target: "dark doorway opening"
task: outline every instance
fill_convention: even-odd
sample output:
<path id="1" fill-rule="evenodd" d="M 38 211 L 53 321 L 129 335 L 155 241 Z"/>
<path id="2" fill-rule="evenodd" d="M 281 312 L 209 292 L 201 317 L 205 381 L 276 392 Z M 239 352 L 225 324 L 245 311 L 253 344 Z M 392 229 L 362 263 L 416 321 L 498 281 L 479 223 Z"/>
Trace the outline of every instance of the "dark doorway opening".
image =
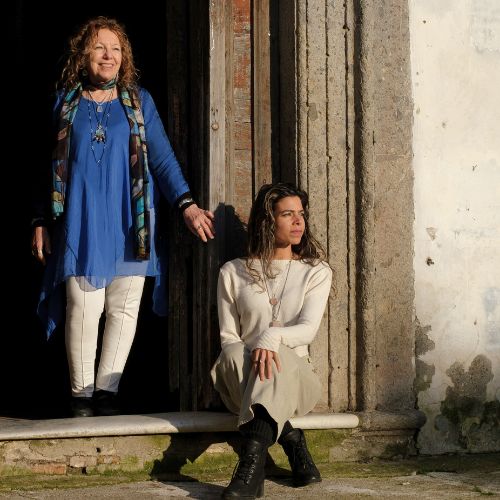
<path id="1" fill-rule="evenodd" d="M 61 57 L 66 48 L 66 41 L 80 23 L 93 16 L 103 15 L 115 18 L 124 24 L 131 41 L 137 66 L 141 72 L 140 84 L 152 94 L 178 157 L 195 194 L 203 188 L 190 172 L 191 158 L 190 140 L 172 140 L 172 136 L 188 136 L 190 122 L 204 113 L 192 113 L 192 87 L 203 90 L 203 74 L 194 86 L 188 77 L 182 82 L 176 77 L 174 86 L 183 88 L 178 99 L 169 76 L 170 61 L 167 30 L 177 22 L 168 17 L 180 12 L 179 22 L 186 24 L 185 47 L 174 47 L 177 56 L 189 46 L 190 19 L 197 17 L 196 8 L 205 2 L 184 2 L 180 0 L 148 3 L 147 8 L 127 10 L 122 2 L 109 0 L 104 7 L 80 5 L 78 12 L 68 8 L 67 2 L 28 2 L 17 0 L 9 25 L 15 45 L 15 64 L 12 69 L 7 111 L 13 131 L 6 159 L 12 179 L 8 193 L 10 210 L 8 255 L 6 263 L 7 273 L 4 294 L 4 327 L 0 336 L 1 372 L 5 388 L 0 399 L 0 417 L 35 418 L 55 418 L 68 416 L 69 381 L 64 343 L 64 325 L 59 326 L 48 342 L 35 312 L 43 270 L 30 253 L 30 183 L 39 182 L 49 167 L 51 137 L 50 98 L 61 69 Z M 156 317 L 151 310 L 151 284 L 147 283 L 143 298 L 136 337 L 121 383 L 120 391 L 124 413 L 145 413 L 177 410 L 179 406 L 179 391 L 169 383 L 169 348 L 172 344 L 168 330 L 169 319 Z M 184 231 L 177 220 L 165 225 L 165 232 Z M 188 268 L 192 254 L 189 241 L 185 236 L 187 243 L 184 254 L 184 263 Z M 170 222 L 175 216 L 165 204 L 164 219 Z M 179 109 L 184 113 L 181 119 L 183 130 L 177 131 Z M 178 110 L 172 110 L 172 102 L 177 102 Z M 189 56 L 184 63 L 188 68 Z"/>

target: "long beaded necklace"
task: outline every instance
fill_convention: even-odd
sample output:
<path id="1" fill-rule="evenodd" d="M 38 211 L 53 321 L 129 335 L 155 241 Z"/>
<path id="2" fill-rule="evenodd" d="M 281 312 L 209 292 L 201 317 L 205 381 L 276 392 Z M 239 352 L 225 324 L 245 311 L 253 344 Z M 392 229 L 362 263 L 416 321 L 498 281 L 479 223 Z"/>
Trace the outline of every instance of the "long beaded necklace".
<path id="1" fill-rule="evenodd" d="M 272 319 L 269 325 L 271 327 L 282 327 L 283 323 L 278 319 L 282 300 L 288 277 L 291 265 L 292 259 L 290 257 L 284 283 L 281 292 L 279 300 L 276 298 L 276 294 L 274 290 L 272 290 L 272 297 L 270 291 L 269 293 L 270 287 L 267 282 L 266 277 L 263 272 L 263 278 L 266 291 L 268 295 L 272 310 Z"/>
<path id="2" fill-rule="evenodd" d="M 97 102 L 93 97 L 89 89 L 88 93 L 91 99 L 87 101 L 89 122 L 90 126 L 91 146 L 92 153 L 97 164 L 100 165 L 106 148 L 106 138 L 107 126 L 110 114 L 112 102 L 111 97 L 113 93 L 113 87 L 101 102 Z M 98 159 L 95 149 L 94 142 L 102 143 L 102 149 Z M 96 121 L 96 127 L 95 132 L 92 126 L 91 106 L 93 109 Z M 102 116 L 99 120 L 98 112 L 102 112 Z M 104 110 L 102 105 L 105 102 Z"/>

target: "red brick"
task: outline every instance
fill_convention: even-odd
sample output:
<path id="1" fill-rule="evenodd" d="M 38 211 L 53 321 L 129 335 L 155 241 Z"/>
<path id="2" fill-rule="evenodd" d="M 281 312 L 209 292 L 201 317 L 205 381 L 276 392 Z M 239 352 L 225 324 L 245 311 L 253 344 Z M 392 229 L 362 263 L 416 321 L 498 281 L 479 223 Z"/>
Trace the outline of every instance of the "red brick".
<path id="1" fill-rule="evenodd" d="M 251 6 L 251 0 L 233 0 L 232 11 L 234 24 L 233 25 L 234 34 L 250 33 Z"/>
<path id="2" fill-rule="evenodd" d="M 63 475 L 67 473 L 67 468 L 66 464 L 56 463 L 42 463 L 36 464 L 31 466 L 31 471 L 38 474 L 59 475 Z"/>

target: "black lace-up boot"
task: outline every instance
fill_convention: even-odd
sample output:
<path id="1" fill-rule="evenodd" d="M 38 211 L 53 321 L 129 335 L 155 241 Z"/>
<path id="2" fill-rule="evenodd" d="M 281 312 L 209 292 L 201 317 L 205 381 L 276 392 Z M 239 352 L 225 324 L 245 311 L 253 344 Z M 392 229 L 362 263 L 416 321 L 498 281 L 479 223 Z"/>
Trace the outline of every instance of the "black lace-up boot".
<path id="1" fill-rule="evenodd" d="M 76 397 L 72 396 L 70 402 L 72 415 L 74 417 L 91 417 L 94 415 L 92 403 L 92 398 L 88 397 Z"/>
<path id="2" fill-rule="evenodd" d="M 103 390 L 96 390 L 94 393 L 94 414 L 98 416 L 111 416 L 120 415 L 121 413 L 118 403 L 118 398 L 117 394 L 109 391 Z"/>
<path id="3" fill-rule="evenodd" d="M 264 493 L 265 466 L 268 447 L 261 442 L 253 439 L 246 439 L 243 444 L 240 459 L 235 469 L 230 483 L 227 488 L 222 492 L 222 499 L 242 498 L 240 499 L 253 499 L 262 497 Z"/>
<path id="4" fill-rule="evenodd" d="M 292 469 L 293 485 L 296 487 L 304 486 L 316 482 L 321 482 L 321 476 L 307 448 L 304 434 L 301 429 L 294 429 L 278 439 L 278 443 L 281 444 L 289 460 L 290 465 Z"/>

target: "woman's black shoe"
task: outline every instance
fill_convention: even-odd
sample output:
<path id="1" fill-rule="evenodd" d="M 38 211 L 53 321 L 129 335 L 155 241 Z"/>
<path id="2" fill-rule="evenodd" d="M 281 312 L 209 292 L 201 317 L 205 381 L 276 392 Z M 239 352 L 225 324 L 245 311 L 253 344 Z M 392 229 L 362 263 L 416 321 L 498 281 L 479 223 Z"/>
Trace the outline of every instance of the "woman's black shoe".
<path id="1" fill-rule="evenodd" d="M 265 467 L 267 451 L 267 446 L 260 442 L 252 439 L 246 439 L 243 444 L 240 459 L 234 471 L 230 484 L 225 489 L 222 494 L 223 499 L 239 498 L 246 499 L 253 499 L 262 497 L 264 494 L 264 489 Z"/>
<path id="2" fill-rule="evenodd" d="M 293 485 L 296 487 L 304 486 L 316 482 L 321 482 L 321 476 L 307 448 L 304 434 L 301 429 L 294 429 L 278 439 L 278 443 L 281 444 L 287 456 L 292 469 Z"/>
<path id="3" fill-rule="evenodd" d="M 117 397 L 116 393 L 104 390 L 98 390 L 94 392 L 94 411 L 95 415 L 100 416 L 112 416 L 121 414 L 117 401 Z"/>
<path id="4" fill-rule="evenodd" d="M 73 417 L 91 417 L 94 415 L 92 403 L 92 398 L 88 397 L 76 397 L 72 396 L 70 405 Z"/>

